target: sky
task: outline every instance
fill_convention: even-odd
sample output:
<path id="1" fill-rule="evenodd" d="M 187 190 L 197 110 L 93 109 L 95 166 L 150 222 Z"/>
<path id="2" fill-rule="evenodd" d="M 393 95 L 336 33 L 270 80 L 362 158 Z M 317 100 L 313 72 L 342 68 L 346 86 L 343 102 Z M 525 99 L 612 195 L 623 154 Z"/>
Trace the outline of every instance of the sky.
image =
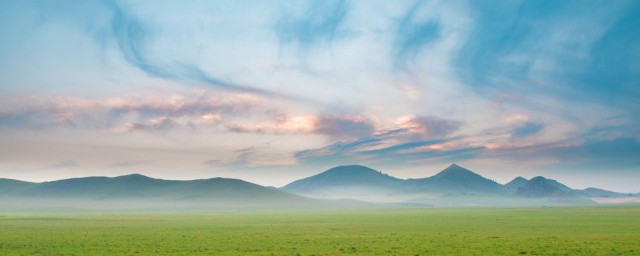
<path id="1" fill-rule="evenodd" d="M 362 164 L 400 178 L 427 178 L 454 162 L 502 184 L 518 176 L 530 178 L 540 175 L 558 180 L 576 188 L 596 187 L 625 192 L 640 192 L 640 6 L 639 1 L 540 1 L 145 1 L 6 1 L 0 1 L 0 177 L 34 181 L 90 176 L 114 176 L 135 173 L 166 179 L 189 179 L 219 177 L 239 178 L 262 185 L 280 186 L 342 164 Z"/>

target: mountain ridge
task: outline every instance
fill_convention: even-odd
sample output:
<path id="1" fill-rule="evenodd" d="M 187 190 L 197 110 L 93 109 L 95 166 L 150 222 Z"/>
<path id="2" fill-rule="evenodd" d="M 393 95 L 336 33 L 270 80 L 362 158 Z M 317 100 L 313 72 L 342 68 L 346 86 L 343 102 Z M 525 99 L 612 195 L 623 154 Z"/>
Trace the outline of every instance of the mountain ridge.
<path id="1" fill-rule="evenodd" d="M 138 174 L 132 174 L 114 177 L 105 177 L 99 176 L 63 179 L 38 183 L 20 182 L 28 185 L 16 189 L 0 192 L 0 209 L 45 208 L 63 208 L 68 207 L 84 209 L 216 209 L 237 208 L 276 209 L 299 208 L 339 208 L 370 207 L 370 204 L 353 200 L 329 200 L 309 198 L 248 182 L 240 179 L 217 178 L 189 180 L 169 180 L 157 179 Z M 1 181 L 8 184 L 8 180 Z M 16 183 L 14 179 L 10 183 Z"/>
<path id="2" fill-rule="evenodd" d="M 447 201 L 457 200 L 461 204 L 473 204 L 477 201 L 487 202 L 491 198 L 507 202 L 511 202 L 519 198 L 535 200 L 539 203 L 550 202 L 586 203 L 593 202 L 590 197 L 624 197 L 633 195 L 593 188 L 583 190 L 573 189 L 553 179 L 549 179 L 541 176 L 528 180 L 522 177 L 517 177 L 505 184 L 501 184 L 494 181 L 456 164 L 451 165 L 432 176 L 423 178 L 401 179 L 382 173 L 368 167 L 358 166 L 367 169 L 368 173 L 390 177 L 394 178 L 394 182 L 380 189 L 368 190 L 363 196 L 363 191 L 356 193 L 344 189 L 338 192 L 347 198 L 354 198 L 362 200 L 369 200 L 374 199 L 381 201 L 403 200 L 413 202 L 433 202 L 448 203 Z M 324 198 L 329 196 L 336 198 L 335 191 L 328 190 L 333 184 L 322 184 L 326 190 L 315 191 L 315 193 L 305 193 L 305 184 L 316 189 L 317 178 L 335 172 L 335 167 L 318 174 L 292 182 L 280 188 L 285 191 L 312 197 Z M 366 184 L 362 178 L 356 181 L 347 181 L 341 180 L 342 183 L 357 182 L 360 187 L 378 187 L 374 184 Z M 358 175 L 354 175 L 350 178 L 358 178 Z M 390 200 L 379 200 L 381 197 Z M 295 185 L 296 189 L 290 189 Z M 323 193 L 328 191 L 333 193 Z"/>
<path id="3" fill-rule="evenodd" d="M 280 188 L 280 190 L 305 196 L 335 198 L 366 197 L 374 193 L 385 194 L 395 189 L 402 181 L 402 180 L 367 167 L 360 165 L 345 165 L 335 167 L 321 173 L 302 179 L 294 181 Z"/>
<path id="4" fill-rule="evenodd" d="M 456 164 L 451 165 L 435 175 L 429 177 L 417 179 L 410 179 L 406 180 L 408 187 L 408 191 L 437 192 L 446 192 L 450 193 L 452 190 L 456 190 L 461 193 L 497 194 L 503 192 L 502 185 L 492 180 L 486 178 L 478 174 Z"/>
<path id="5" fill-rule="evenodd" d="M 509 182 L 503 185 L 508 190 L 513 192 L 517 191 L 517 189 L 524 186 L 529 180 L 520 176 L 518 176 Z"/>
<path id="6" fill-rule="evenodd" d="M 135 201 L 152 202 L 177 202 L 188 205 L 198 204 L 209 205 L 229 204 L 234 206 L 261 205 L 303 205 L 324 204 L 328 202 L 316 200 L 354 200 L 377 203 L 399 205 L 492 205 L 565 203 L 594 203 L 590 198 L 621 198 L 638 196 L 638 194 L 626 194 L 595 188 L 573 189 L 555 180 L 539 176 L 528 180 L 522 177 L 517 177 L 503 185 L 456 164 L 452 164 L 443 170 L 429 177 L 414 179 L 401 179 L 362 165 L 341 165 L 308 177 L 294 181 L 280 188 L 266 187 L 238 179 L 216 178 L 189 180 L 169 180 L 153 178 L 137 173 L 113 177 L 97 176 L 65 179 L 37 183 L 0 178 L 0 200 L 15 199 L 35 199 L 53 202 L 57 200 L 113 202 Z"/>

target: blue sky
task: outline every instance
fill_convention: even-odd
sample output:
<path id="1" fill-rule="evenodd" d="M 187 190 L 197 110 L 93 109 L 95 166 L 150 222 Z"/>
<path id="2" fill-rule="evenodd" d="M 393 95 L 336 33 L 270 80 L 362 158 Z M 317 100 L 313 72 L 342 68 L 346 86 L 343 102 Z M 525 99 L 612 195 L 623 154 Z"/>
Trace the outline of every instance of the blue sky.
<path id="1" fill-rule="evenodd" d="M 94 175 L 112 176 L 136 172 L 160 178 L 187 179 L 218 176 L 239 178 L 265 185 L 279 186 L 340 164 L 363 164 L 402 178 L 429 176 L 454 162 L 503 183 L 517 176 L 547 176 L 580 188 L 594 186 L 628 192 L 640 192 L 640 95 L 640 2 L 618 1 L 135 1 L 1 1 L 0 11 L 0 176 L 35 181 Z"/>

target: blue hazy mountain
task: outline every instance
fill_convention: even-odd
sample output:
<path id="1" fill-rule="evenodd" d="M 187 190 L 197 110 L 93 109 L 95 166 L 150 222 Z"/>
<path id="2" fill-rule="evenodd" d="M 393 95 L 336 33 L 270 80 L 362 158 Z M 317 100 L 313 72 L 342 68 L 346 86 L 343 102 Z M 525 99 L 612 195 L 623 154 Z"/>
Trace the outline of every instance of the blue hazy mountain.
<path id="1" fill-rule="evenodd" d="M 281 188 L 265 187 L 237 179 L 217 178 L 181 181 L 157 179 L 137 174 L 114 177 L 90 177 L 66 179 L 48 182 L 36 183 L 7 179 L 0 179 L 0 208 L 9 205 L 19 206 L 28 205 L 83 207 L 108 209 L 112 207 L 121 209 L 136 208 L 214 208 L 237 207 L 275 208 L 290 207 L 305 208 L 343 206 L 371 206 L 356 200 L 380 203 L 415 205 L 520 205 L 532 202 L 536 204 L 557 203 L 591 203 L 590 198 L 617 198 L 639 195 L 619 193 L 595 188 L 575 190 L 555 180 L 539 176 L 529 180 L 519 177 L 504 185 L 491 180 L 460 166 L 454 164 L 433 176 L 419 179 L 400 179 L 361 165 L 349 165 L 332 168 L 319 174 L 295 181 Z M 323 200 L 325 199 L 345 199 L 343 200 Z"/>
<path id="2" fill-rule="evenodd" d="M 367 167 L 358 165 L 339 166 L 313 176 L 295 181 L 281 188 L 284 191 L 303 195 L 321 197 L 352 197 L 357 196 L 361 200 L 363 196 L 376 197 L 391 197 L 409 194 L 435 193 L 450 194 L 499 194 L 505 191 L 503 186 L 494 181 L 485 178 L 469 170 L 454 164 L 434 176 L 420 179 L 411 179 L 405 180 L 396 178 Z"/>
<path id="3" fill-rule="evenodd" d="M 555 180 L 539 176 L 531 180 L 536 180 L 530 184 L 523 178 L 518 177 L 509 183 L 505 184 L 505 187 L 515 188 L 517 195 L 531 197 L 555 197 L 562 196 L 595 198 L 616 198 L 634 196 L 631 194 L 620 193 L 596 188 L 589 188 L 580 190 L 571 188 Z M 522 191 L 518 189 L 523 188 Z"/>
<path id="4" fill-rule="evenodd" d="M 571 188 L 557 181 L 558 180 L 550 179 L 547 178 L 541 177 L 545 179 L 545 182 L 550 184 L 558 188 L 563 191 L 568 192 L 572 192 L 575 190 Z"/>
<path id="5" fill-rule="evenodd" d="M 295 181 L 281 188 L 284 191 L 307 196 L 327 198 L 359 198 L 376 199 L 371 197 L 379 197 L 387 196 L 399 188 L 403 180 L 396 178 L 370 168 L 359 165 L 347 165 L 335 167 L 316 175 Z M 375 202 L 380 200 L 371 200 Z"/>
<path id="6" fill-rule="evenodd" d="M 24 190 L 34 187 L 37 183 L 28 182 L 10 179 L 8 179 L 0 178 L 0 194 L 5 194 L 18 193 Z"/>
<path id="7" fill-rule="evenodd" d="M 504 185 L 505 189 L 510 192 L 512 193 L 516 192 L 519 188 L 525 186 L 525 185 L 528 181 L 528 180 L 520 176 L 515 178 L 509 182 L 505 184 Z"/>
<path id="8" fill-rule="evenodd" d="M 290 199 L 299 197 L 273 189 L 236 179 L 218 178 L 184 181 L 155 179 L 138 174 L 116 177 L 92 177 L 68 179 L 41 183 L 20 193 L 21 195 L 37 197 L 69 198 L 107 199 L 124 198 L 158 198 L 180 200 L 221 198 L 232 198 L 241 199 L 246 198 L 255 199 L 259 198 L 282 199 Z"/>
<path id="9" fill-rule="evenodd" d="M 584 196 L 590 197 L 611 198 L 617 198 L 624 197 L 633 196 L 633 194 L 629 194 L 614 192 L 612 191 L 595 188 L 588 188 L 586 189 L 580 190 L 576 190 L 576 192 Z M 634 196 L 638 196 L 640 195 L 636 195 Z"/>
<path id="10" fill-rule="evenodd" d="M 357 165 L 339 166 L 313 176 L 295 181 L 281 188 L 281 190 L 305 196 L 321 198 L 349 198 L 367 201 L 380 202 L 404 202 L 445 205 L 459 205 L 492 204 L 496 205 L 525 204 L 522 200 L 534 200 L 535 204 L 558 203 L 593 203 L 587 198 L 598 197 L 622 197 L 630 195 L 597 189 L 575 190 L 555 180 L 542 177 L 538 177 L 528 180 L 522 177 L 518 177 L 504 185 L 495 182 L 456 164 L 455 163 L 433 176 L 419 179 L 399 179 L 364 166 Z"/>
<path id="11" fill-rule="evenodd" d="M 515 195 L 519 197 L 539 200 L 543 200 L 543 202 L 577 204 L 589 204 L 596 203 L 591 199 L 591 196 L 582 193 L 578 190 L 574 190 L 565 185 L 553 180 L 539 176 L 531 179 L 523 186 L 517 189 Z"/>
<path id="12" fill-rule="evenodd" d="M 525 185 L 517 189 L 516 194 L 517 196 L 533 198 L 554 197 L 569 197 L 576 196 L 569 191 L 563 189 L 567 186 L 562 185 L 558 186 L 559 183 L 549 179 L 539 176 L 537 176 L 528 181 Z"/>
<path id="13" fill-rule="evenodd" d="M 420 179 L 409 179 L 404 181 L 403 188 L 405 191 L 415 193 L 435 192 L 447 194 L 500 194 L 505 192 L 505 188 L 500 184 L 496 182 L 455 164 L 453 164 L 448 167 L 434 176 Z"/>
<path id="14" fill-rule="evenodd" d="M 217 178 L 182 181 L 156 179 L 138 174 L 116 177 L 90 177 L 66 179 L 48 182 L 33 183 L 4 179 L 0 181 L 0 200 L 4 205 L 46 207 L 68 207 L 110 209 L 178 208 L 208 209 L 213 208 L 281 208 L 348 207 L 353 205 L 360 206 L 367 206 L 367 204 L 354 201 L 336 201 L 307 198 L 251 183 L 239 179 Z"/>

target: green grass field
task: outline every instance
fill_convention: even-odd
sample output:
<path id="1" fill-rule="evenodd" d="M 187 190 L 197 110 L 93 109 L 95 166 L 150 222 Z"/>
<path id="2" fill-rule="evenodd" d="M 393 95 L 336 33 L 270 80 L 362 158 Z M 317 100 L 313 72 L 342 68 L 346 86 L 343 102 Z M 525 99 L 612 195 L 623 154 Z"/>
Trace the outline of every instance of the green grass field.
<path id="1" fill-rule="evenodd" d="M 474 209 L 473 208 L 345 211 L 299 212 L 191 213 L 187 214 L 157 213 L 0 213 L 0 255 L 87 255 L 91 254 L 114 255 L 158 254 L 261 255 L 442 255 L 446 254 L 471 255 L 640 255 L 640 207 L 593 207 L 585 208 L 560 207 L 554 208 Z"/>

